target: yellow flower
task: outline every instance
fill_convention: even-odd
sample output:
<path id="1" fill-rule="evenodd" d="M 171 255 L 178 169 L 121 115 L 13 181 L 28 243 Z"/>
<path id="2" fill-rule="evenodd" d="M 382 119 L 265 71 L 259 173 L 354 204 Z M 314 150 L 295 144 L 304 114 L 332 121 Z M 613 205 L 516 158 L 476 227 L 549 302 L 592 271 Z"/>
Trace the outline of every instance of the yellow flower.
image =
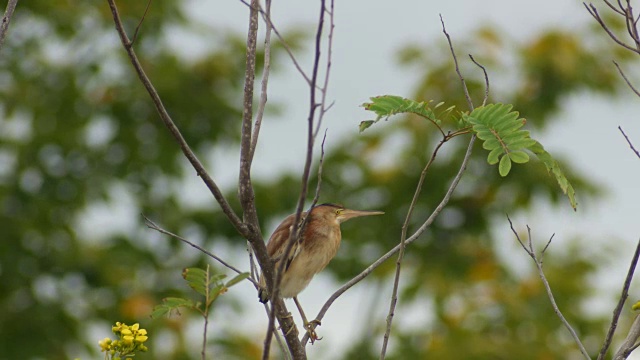
<path id="1" fill-rule="evenodd" d="M 121 332 L 122 335 L 130 335 L 132 334 L 131 330 L 127 329 L 123 329 Z"/>
<path id="2" fill-rule="evenodd" d="M 134 337 L 130 335 L 126 335 L 125 337 L 124 335 L 122 339 L 125 345 L 129 345 L 133 343 Z"/>
<path id="3" fill-rule="evenodd" d="M 137 323 L 131 326 L 131 328 L 132 330 L 137 331 L 139 328 L 139 323 Z"/>
<path id="4" fill-rule="evenodd" d="M 107 337 L 100 341 L 99 340 L 99 345 L 101 349 L 101 353 L 110 349 L 112 340 L 111 339 Z"/>
<path id="5" fill-rule="evenodd" d="M 147 341 L 148 337 L 147 336 L 139 335 L 140 336 L 136 336 L 135 341 L 139 343 L 145 343 L 143 342 Z"/>
<path id="6" fill-rule="evenodd" d="M 147 335 L 147 330 L 145 329 L 140 329 L 138 332 L 139 335 Z"/>

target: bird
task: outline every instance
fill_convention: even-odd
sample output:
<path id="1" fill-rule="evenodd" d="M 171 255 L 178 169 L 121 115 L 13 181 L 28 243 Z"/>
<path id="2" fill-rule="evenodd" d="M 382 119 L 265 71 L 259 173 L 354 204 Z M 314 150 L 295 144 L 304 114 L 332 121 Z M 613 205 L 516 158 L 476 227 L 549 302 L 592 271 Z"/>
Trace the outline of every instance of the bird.
<path id="1" fill-rule="evenodd" d="M 341 242 L 341 235 L 340 224 L 350 219 L 358 217 L 385 214 L 381 211 L 365 211 L 348 209 L 338 204 L 327 203 L 314 206 L 311 210 L 309 217 L 300 233 L 299 239 L 293 246 L 287 258 L 284 258 L 288 240 L 295 222 L 295 213 L 285 218 L 275 230 L 269 239 L 266 246 L 269 257 L 275 261 L 275 270 L 280 269 L 281 261 L 285 262 L 280 284 L 280 293 L 283 298 L 293 298 L 302 318 L 305 329 L 309 332 L 312 343 L 318 338 L 306 317 L 297 299 L 297 295 L 307 287 L 314 276 L 323 270 L 337 253 Z M 261 274 L 260 279 L 259 300 L 263 303 L 268 302 L 270 295 L 267 291 L 265 278 Z M 306 219 L 308 212 L 301 213 L 301 219 Z M 314 320 L 316 325 L 320 325 L 319 321 Z"/>

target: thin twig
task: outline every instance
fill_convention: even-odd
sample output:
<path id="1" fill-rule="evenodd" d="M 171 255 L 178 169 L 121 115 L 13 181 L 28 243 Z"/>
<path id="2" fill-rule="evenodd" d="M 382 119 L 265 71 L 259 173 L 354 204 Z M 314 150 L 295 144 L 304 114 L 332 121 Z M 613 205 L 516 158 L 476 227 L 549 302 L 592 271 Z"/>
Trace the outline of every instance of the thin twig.
<path id="1" fill-rule="evenodd" d="M 259 135 L 268 97 L 267 94 L 268 83 L 270 71 L 271 49 L 271 34 L 272 30 L 271 21 L 271 0 L 266 0 L 266 5 L 265 20 L 267 23 L 264 46 L 264 61 L 260 100 L 258 107 L 251 143 L 250 152 L 250 161 L 253 161 L 254 156 L 257 145 Z"/>
<path id="2" fill-rule="evenodd" d="M 639 91 L 632 85 L 630 81 L 622 70 L 619 65 L 616 61 L 613 61 L 618 71 L 623 78 L 627 84 L 636 95 L 640 97 L 640 91 Z"/>
<path id="3" fill-rule="evenodd" d="M 231 265 L 219 257 L 200 246 L 190 241 L 185 238 L 164 229 L 151 220 L 145 215 L 141 214 L 145 222 L 145 225 L 149 228 L 157 231 L 163 234 L 173 237 L 200 251 L 229 269 L 233 271 L 238 274 L 242 273 L 242 271 L 235 267 Z M 250 278 L 247 279 L 255 286 L 258 286 L 258 282 Z"/>
<path id="4" fill-rule="evenodd" d="M 538 257 L 533 246 L 530 227 L 527 225 L 528 236 L 527 247 L 523 245 L 524 243 L 515 229 L 509 216 L 507 214 L 507 217 L 511 230 L 520 244 L 523 246 L 528 255 L 534 262 L 537 268 L 539 276 L 544 286 L 553 309 L 560 320 L 570 333 L 575 342 L 585 359 L 591 359 L 587 351 L 581 341 L 576 332 L 563 315 L 556 303 L 555 298 L 543 270 L 543 264 L 542 259 Z M 545 251 L 550 243 L 553 235 L 545 247 Z"/>
<path id="5" fill-rule="evenodd" d="M 640 336 L 640 314 L 634 320 L 627 336 L 618 350 L 614 355 L 613 360 L 623 360 L 627 359 L 630 354 L 640 345 L 636 343 Z"/>
<path id="6" fill-rule="evenodd" d="M 455 70 L 463 86 L 464 94 L 469 106 L 470 110 L 474 110 L 474 106 L 464 79 L 460 71 L 457 59 L 452 43 L 450 36 L 447 32 L 443 18 L 440 13 L 440 18 L 442 26 L 442 30 L 447 39 L 453 58 L 455 66 Z"/>
<path id="7" fill-rule="evenodd" d="M 267 18 L 266 11 L 261 8 L 260 7 L 259 11 L 268 27 L 270 27 L 273 31 L 292 61 L 297 70 L 308 84 L 311 85 L 311 80 L 307 74 L 305 73 L 296 57 L 295 56 L 291 48 L 280 33 L 273 23 L 271 21 L 269 16 Z M 248 2 L 244 0 L 239 1 L 250 8 L 251 6 Z"/>
<path id="8" fill-rule="evenodd" d="M 136 41 L 142 24 L 147 14 L 151 4 L 152 0 L 148 0 L 145 10 L 136 28 L 133 36 L 131 40 L 131 45 L 133 45 Z"/>
<path id="9" fill-rule="evenodd" d="M 459 170 L 442 200 L 429 217 L 404 243 L 404 247 L 410 244 L 420 237 L 433 222 L 448 203 L 462 176 L 468 164 L 476 138 L 475 135 L 472 135 L 464 157 Z M 394 255 L 399 252 L 401 245 L 398 244 L 356 276 L 347 282 L 330 296 L 321 309 L 316 317 L 316 321 L 321 321 L 324 316 L 333 303 L 345 292 L 356 284 L 360 282 L 386 261 Z M 306 334 L 301 342 L 305 343 L 308 339 L 308 334 Z M 315 323 L 312 323 L 310 327 L 315 328 Z"/>
<path id="10" fill-rule="evenodd" d="M 622 11 L 618 9 L 612 4 L 607 0 L 603 0 L 608 7 L 612 10 L 620 15 L 625 16 L 625 15 Z"/>
<path id="11" fill-rule="evenodd" d="M 205 301 L 206 301 L 203 312 L 204 322 L 203 337 L 202 342 L 201 359 L 206 360 L 206 352 L 207 334 L 208 322 L 209 306 L 208 306 L 210 298 L 210 290 L 211 290 L 209 286 L 205 286 Z M 208 282 L 210 278 L 210 267 L 211 266 L 207 265 L 206 270 L 206 281 Z"/>
<path id="12" fill-rule="evenodd" d="M 625 138 L 630 147 L 635 154 L 640 160 L 640 152 L 635 148 L 633 144 L 630 140 L 627 135 L 622 129 L 620 126 L 618 128 L 622 134 Z"/>
<path id="13" fill-rule="evenodd" d="M 598 12 L 596 7 L 594 5 L 590 4 L 583 3 L 583 4 L 587 10 L 592 16 L 600 25 L 614 42 L 627 49 L 636 53 L 640 54 L 640 50 L 634 48 L 618 39 L 618 38 L 606 24 Z"/>
<path id="14" fill-rule="evenodd" d="M 541 261 L 542 259 L 543 258 L 546 251 L 550 245 L 552 241 L 555 236 L 555 232 L 549 239 L 548 241 L 541 252 Z"/>
<path id="15" fill-rule="evenodd" d="M 325 150 L 324 150 L 327 133 L 326 128 L 321 145 L 321 151 L 317 175 L 317 183 L 314 198 L 311 206 L 309 212 L 316 205 L 319 199 L 321 191 L 322 179 L 323 166 L 324 162 Z"/>
<path id="16" fill-rule="evenodd" d="M 9 0 L 3 17 L 2 18 L 2 22 L 0 25 L 0 50 L 4 43 L 6 35 L 8 31 L 9 25 L 14 12 L 17 5 L 18 0 Z"/>
<path id="17" fill-rule="evenodd" d="M 247 246 L 247 251 L 249 256 L 250 276 L 253 280 L 258 278 L 258 273 L 257 268 L 254 257 L 253 250 L 253 249 L 250 242 L 248 240 L 246 244 Z"/>
<path id="18" fill-rule="evenodd" d="M 291 354 L 282 341 L 281 337 L 278 333 L 276 329 L 274 329 L 273 332 L 273 336 L 276 340 L 277 343 L 283 354 L 285 360 L 290 360 L 291 358 Z M 264 305 L 265 312 L 268 317 L 271 312 L 270 309 L 269 304 L 266 303 L 262 304 Z"/>
<path id="19" fill-rule="evenodd" d="M 628 291 L 631 284 L 640 255 L 640 238 L 639 240 L 627 274 L 620 296 L 618 303 L 615 309 L 614 308 L 611 324 L 607 333 L 604 343 L 598 356 L 598 360 L 604 359 L 609 348 L 617 327 L 618 320 L 622 311 L 625 302 L 628 297 Z"/>
<path id="20" fill-rule="evenodd" d="M 396 263 L 396 269 L 392 293 L 387 319 L 387 323 L 385 333 L 383 339 L 383 343 L 380 356 L 381 360 L 385 358 L 387 348 L 392 326 L 392 323 L 398 299 L 398 293 L 401 270 L 401 266 L 405 250 L 405 242 L 410 221 L 412 215 L 416 205 L 424 183 L 428 170 L 435 159 L 439 150 L 445 142 L 450 139 L 445 136 L 438 144 L 434 150 L 430 159 L 422 171 L 406 216 L 401 231 L 401 235 L 400 246 Z"/>
<path id="21" fill-rule="evenodd" d="M 470 53 L 469 56 L 473 63 L 475 64 L 482 69 L 484 75 L 485 85 L 485 94 L 483 99 L 482 106 L 485 106 L 489 96 L 490 90 L 490 86 L 489 79 L 486 68 L 474 59 L 474 58 Z"/>
<path id="22" fill-rule="evenodd" d="M 221 207 L 224 213 L 232 224 L 240 234 L 247 238 L 250 235 L 247 227 L 235 213 L 215 182 L 209 175 L 202 164 L 189 146 L 166 110 L 159 95 L 144 71 L 131 45 L 131 43 L 125 31 L 114 0 L 108 0 L 116 28 L 121 41 L 140 80 L 150 96 L 161 119 L 179 145 L 183 153 L 188 160 L 202 179 Z"/>
<path id="23" fill-rule="evenodd" d="M 323 85 L 320 89 L 321 93 L 320 107 L 320 111 L 314 134 L 314 138 L 316 138 L 319 132 L 324 116 L 329 109 L 333 106 L 333 101 L 327 108 L 326 101 L 328 90 L 331 71 L 332 62 L 333 36 L 335 27 L 334 20 L 334 0 L 330 0 L 330 10 L 325 10 L 329 15 L 329 28 L 327 40 L 327 55 L 326 66 Z M 326 137 L 326 130 L 325 135 Z"/>

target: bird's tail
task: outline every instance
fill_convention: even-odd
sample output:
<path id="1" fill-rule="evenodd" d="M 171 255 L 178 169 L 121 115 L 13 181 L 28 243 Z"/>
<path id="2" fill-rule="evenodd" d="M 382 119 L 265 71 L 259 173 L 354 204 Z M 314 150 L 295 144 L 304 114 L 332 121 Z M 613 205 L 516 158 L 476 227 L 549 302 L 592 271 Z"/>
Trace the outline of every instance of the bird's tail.
<path id="1" fill-rule="evenodd" d="M 259 301 L 262 303 L 266 303 L 270 300 L 270 296 L 266 288 L 266 283 L 262 275 L 261 275 L 259 279 L 259 283 L 260 289 L 259 287 L 258 293 Z"/>

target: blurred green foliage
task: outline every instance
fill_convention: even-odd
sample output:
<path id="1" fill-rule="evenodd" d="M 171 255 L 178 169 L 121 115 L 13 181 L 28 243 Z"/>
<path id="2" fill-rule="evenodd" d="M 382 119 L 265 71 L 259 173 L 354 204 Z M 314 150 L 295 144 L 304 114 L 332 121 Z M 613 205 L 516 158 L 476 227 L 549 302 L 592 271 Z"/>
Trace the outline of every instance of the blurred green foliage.
<path id="1" fill-rule="evenodd" d="M 88 330 L 119 320 L 132 323 L 148 316 L 153 306 L 180 289 L 179 268 L 204 265 L 205 260 L 175 241 L 152 242 L 153 234 L 136 218 L 131 227 L 116 228 L 111 224 L 81 232 L 83 218 L 96 209 L 108 212 L 124 202 L 130 216 L 143 212 L 167 228 L 203 238 L 208 249 L 226 245 L 242 253 L 244 244 L 214 205 L 207 207 L 190 207 L 182 201 L 182 180 L 195 174 L 185 170 L 185 160 L 161 123 L 118 42 L 107 5 L 97 1 L 21 1 L 0 56 L 0 324 L 0 353 L 3 358 L 71 359 L 78 349 L 97 354 L 97 339 L 87 338 Z M 399 313 L 413 303 L 432 313 L 432 320 L 419 329 L 394 329 L 390 358 L 505 359 L 566 358 L 575 351 L 552 311 L 536 277 L 518 277 L 498 260 L 490 227 L 492 219 L 529 206 L 536 195 L 556 204 L 562 196 L 542 165 L 516 169 L 504 180 L 484 162 L 485 154 L 478 147 L 458 191 L 437 222 L 408 249 Z M 322 200 L 340 202 L 353 208 L 386 210 L 385 221 L 345 224 L 343 248 L 328 269 L 340 282 L 353 276 L 395 244 L 418 178 L 439 135 L 427 121 L 409 116 L 344 142 L 326 155 Z M 203 28 L 186 17 L 180 1 L 153 2 L 135 46 L 146 70 L 191 147 L 204 157 L 217 146 L 233 147 L 238 141 L 245 40 L 222 29 L 207 28 L 208 43 L 213 45 L 200 57 L 191 60 L 177 55 L 167 37 L 169 29 L 180 28 L 197 37 Z M 572 33 L 551 30 L 524 43 L 509 43 L 500 32 L 487 27 L 464 39 L 455 39 L 456 47 L 472 54 L 487 67 L 493 80 L 510 75 L 514 87 L 492 91 L 492 99 L 511 104 L 535 127 L 543 130 L 565 97 L 582 90 L 611 95 L 620 83 L 605 54 L 627 59 L 599 42 L 585 42 L 592 30 L 578 29 Z M 587 278 L 596 268 L 579 250 L 568 256 L 549 256 L 547 270 L 561 309 L 582 335 L 602 337 L 604 320 L 591 318 L 576 306 L 590 294 Z M 436 44 L 415 46 L 401 51 L 403 66 L 415 66 L 423 75 L 413 98 L 466 106 L 443 39 Z M 415 229 L 441 199 L 461 160 L 467 140 L 461 139 L 450 143 L 433 166 L 410 225 Z M 284 174 L 269 182 L 255 182 L 256 200 L 264 223 L 276 221 L 295 206 L 298 174 Z M 242 334 L 228 334 L 214 340 L 214 350 L 234 358 L 259 357 L 261 340 Z M 191 355 L 183 318 L 145 325 L 152 334 L 162 328 L 177 338 L 172 354 L 158 355 L 150 344 L 150 358 L 185 359 Z M 374 323 L 370 333 L 354 334 L 354 346 L 343 358 L 377 358 L 376 340 L 385 329 Z M 118 2 L 128 32 L 135 30 L 147 2 Z M 589 179 L 563 164 L 578 193 L 585 197 L 598 191 Z M 483 78 L 473 65 L 464 69 L 476 103 L 483 95 Z M 370 283 L 388 283 L 394 266 L 391 260 L 373 273 Z M 230 202 L 238 209 L 235 193 L 229 193 Z M 293 33 L 293 46 L 302 38 Z M 108 233 L 106 240 L 92 233 Z"/>

